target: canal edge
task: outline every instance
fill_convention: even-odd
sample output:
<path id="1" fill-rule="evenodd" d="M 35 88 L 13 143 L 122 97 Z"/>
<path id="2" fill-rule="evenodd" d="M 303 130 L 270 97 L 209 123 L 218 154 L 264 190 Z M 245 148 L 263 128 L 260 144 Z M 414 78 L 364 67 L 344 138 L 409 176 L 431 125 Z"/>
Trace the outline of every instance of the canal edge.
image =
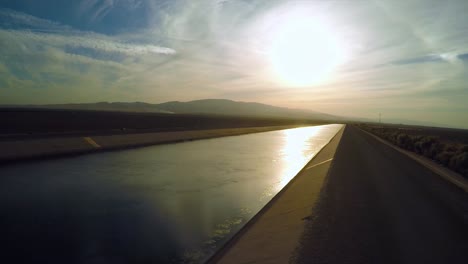
<path id="1" fill-rule="evenodd" d="M 229 259 L 226 257 L 230 252 L 239 242 L 242 238 L 253 232 L 254 226 L 259 223 L 259 220 L 267 214 L 273 206 L 278 206 L 280 199 L 290 192 L 294 192 L 290 188 L 300 179 L 307 178 L 307 176 L 311 174 L 313 169 L 324 167 L 320 173 L 323 174 L 321 181 L 317 189 L 318 189 L 319 194 L 326 179 L 325 179 L 337 148 L 338 148 L 341 137 L 345 129 L 346 125 L 343 126 L 293 178 L 256 214 L 237 232 L 227 241 L 225 242 L 223 246 L 205 260 L 204 263 L 240 263 L 247 262 L 236 257 Z M 256 258 L 256 262 L 264 262 L 266 259 L 257 252 Z M 316 195 L 315 199 L 309 200 L 309 203 L 315 204 L 318 199 L 318 195 Z M 245 250 L 258 252 L 258 248 L 250 248 Z M 291 250 L 290 255 L 286 256 L 288 260 L 295 250 Z M 276 263 L 282 263 L 285 261 L 277 260 Z M 299 235 L 296 242 L 298 243 L 300 237 Z M 300 219 L 302 222 L 308 219 Z M 250 263 L 253 260 L 249 260 Z"/>

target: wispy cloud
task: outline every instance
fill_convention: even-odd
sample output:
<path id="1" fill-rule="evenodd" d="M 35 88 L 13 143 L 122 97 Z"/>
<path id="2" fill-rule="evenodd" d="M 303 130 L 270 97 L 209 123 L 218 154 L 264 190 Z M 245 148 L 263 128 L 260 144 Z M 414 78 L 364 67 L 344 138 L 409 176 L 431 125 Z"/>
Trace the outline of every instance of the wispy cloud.
<path id="1" fill-rule="evenodd" d="M 464 87 L 468 80 L 465 73 L 468 60 L 468 2 L 461 0 L 446 1 L 428 0 L 395 1 L 387 0 L 339 1 L 235 0 L 228 1 L 218 0 L 83 0 L 67 13 L 72 17 L 53 16 L 61 10 L 53 10 L 53 0 L 45 0 L 40 3 L 52 9 L 49 13 L 26 14 L 20 10 L 0 9 L 0 40 L 0 69 L 0 89 L 6 86 L 0 99 L 19 102 L 63 101 L 65 97 L 74 101 L 117 100 L 138 100 L 154 102 L 220 97 L 249 101 L 257 100 L 262 102 L 346 115 L 351 112 L 362 116 L 381 111 L 387 116 L 403 114 L 399 109 L 408 109 L 408 118 L 430 119 L 440 109 L 449 109 L 468 100 Z M 320 20 L 341 43 L 347 54 L 347 58 L 324 83 L 299 89 L 278 82 L 272 73 L 267 51 L 275 31 L 286 19 L 294 19 L 295 11 Z M 463 122 L 463 113 L 441 116 L 451 123 Z M 38 89 L 48 89 L 57 96 L 50 98 L 42 97 Z M 18 0 L 24 4 L 32 1 Z M 10 97 L 4 97 L 6 90 Z"/>
<path id="2" fill-rule="evenodd" d="M 442 56 L 438 55 L 429 55 L 425 56 L 419 57 L 405 59 L 393 61 L 389 64 L 400 65 L 414 64 L 427 63 L 434 63 L 447 62 Z"/>
<path id="3" fill-rule="evenodd" d="M 9 9 L 0 8 L 0 28 L 6 28 L 14 30 L 26 30 L 30 31 L 51 32 L 60 32 L 69 31 L 73 29 L 68 26 L 62 24 L 58 22 L 40 18 L 34 16 L 19 12 Z"/>
<path id="4" fill-rule="evenodd" d="M 468 62 L 468 53 L 465 53 L 457 55 L 457 58 L 462 61 L 467 62 Z"/>
<path id="5" fill-rule="evenodd" d="M 177 58 L 177 53 L 175 49 L 159 45 L 152 41 L 147 40 L 143 42 L 124 36 L 108 36 L 92 32 L 76 30 L 69 26 L 52 21 L 5 9 L 0 9 L 0 39 L 9 41 L 0 41 L 0 90 L 2 95 L 0 101 L 7 102 L 39 100 L 45 102 L 53 102 L 58 99 L 70 102 L 77 100 L 81 101 L 108 100 L 106 96 L 118 100 L 119 96 L 138 99 L 140 93 L 136 92 L 149 79 L 141 79 L 136 83 L 135 77 L 151 69 L 156 69 L 162 65 Z M 111 94 L 103 91 L 113 86 Z M 154 74 L 148 74 L 150 79 L 154 79 Z M 66 94 L 63 89 L 69 89 Z"/>
<path id="6" fill-rule="evenodd" d="M 146 0 L 85 0 L 80 3 L 78 12 L 80 16 L 85 16 L 89 18 L 90 22 L 94 22 L 102 20 L 105 17 L 116 7 L 122 7 L 129 11 L 132 11 L 141 7 Z"/>
<path id="7" fill-rule="evenodd" d="M 174 49 L 151 44 L 137 44 L 118 37 L 111 37 L 90 32 L 75 30 L 68 26 L 59 23 L 4 9 L 0 9 L 0 25 L 8 29 L 0 29 L 0 34 L 3 34 L 3 39 L 8 39 L 20 41 L 26 43 L 33 43 L 36 45 L 51 46 L 65 50 L 71 48 L 89 50 L 93 50 L 96 54 L 100 52 L 111 53 L 116 53 L 126 55 L 140 55 L 151 54 L 172 55 L 176 53 Z"/>
<path id="8" fill-rule="evenodd" d="M 114 0 L 86 0 L 81 3 L 80 8 L 80 13 L 91 13 L 91 21 L 101 20 L 104 17 L 110 12 L 114 5 Z"/>
<path id="9" fill-rule="evenodd" d="M 106 59 L 118 57 L 153 55 L 161 55 L 168 56 L 176 54 L 175 50 L 171 48 L 148 44 L 142 44 L 124 43 L 116 41 L 111 38 L 90 33 L 77 34 L 77 32 L 68 32 L 60 34 L 54 33 L 43 33 L 13 30 L 0 30 L 0 36 L 5 39 L 9 39 L 23 44 L 24 47 L 29 47 L 38 51 L 45 48 L 52 47 L 62 50 L 63 52 L 87 56 L 94 59 Z"/>

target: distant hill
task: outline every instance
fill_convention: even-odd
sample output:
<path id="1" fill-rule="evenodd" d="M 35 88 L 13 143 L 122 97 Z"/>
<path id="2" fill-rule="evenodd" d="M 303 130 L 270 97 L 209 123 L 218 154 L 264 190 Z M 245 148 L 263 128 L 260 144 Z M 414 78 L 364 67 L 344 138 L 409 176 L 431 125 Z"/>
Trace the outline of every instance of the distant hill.
<path id="1" fill-rule="evenodd" d="M 253 102 L 243 102 L 221 99 L 205 99 L 186 102 L 173 101 L 159 104 L 152 104 L 140 102 L 104 102 L 76 104 L 60 104 L 38 105 L 22 105 L 13 107 L 32 108 L 59 109 L 92 110 L 101 111 L 143 112 L 154 113 L 189 114 L 206 114 L 215 115 L 238 116 L 261 117 L 272 117 L 291 118 L 304 119 L 327 120 L 343 120 L 340 117 L 313 111 L 294 109 L 279 107 Z"/>
<path id="2" fill-rule="evenodd" d="M 188 113 L 211 114 L 225 115 L 248 116 L 277 117 L 309 118 L 318 119 L 339 119 L 339 117 L 313 111 L 294 109 L 279 107 L 253 102 L 242 102 L 220 99 L 203 99 L 205 100 L 200 100 L 185 102 L 177 102 L 179 101 L 168 102 L 156 105 L 158 109 L 175 113 Z"/>
<path id="3" fill-rule="evenodd" d="M 58 109 L 75 110 L 83 110 L 106 111 L 132 112 L 148 112 L 165 113 L 166 111 L 155 108 L 155 104 L 144 103 L 142 102 L 99 102 L 97 103 L 89 103 L 67 104 L 59 104 L 37 105 L 18 105 L 15 107 L 30 108 Z M 10 105 L 9 107 L 14 107 Z"/>

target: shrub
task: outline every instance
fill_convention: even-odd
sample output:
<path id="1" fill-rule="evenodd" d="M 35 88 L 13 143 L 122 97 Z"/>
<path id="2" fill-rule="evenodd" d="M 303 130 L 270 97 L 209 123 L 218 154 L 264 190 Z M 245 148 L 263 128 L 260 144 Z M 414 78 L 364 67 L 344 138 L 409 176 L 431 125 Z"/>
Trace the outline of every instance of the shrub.
<path id="1" fill-rule="evenodd" d="M 436 155 L 436 160 L 442 164 L 446 166 L 448 166 L 451 159 L 454 154 L 454 152 L 450 152 L 445 150 Z"/>
<path id="2" fill-rule="evenodd" d="M 467 152 L 463 152 L 463 153 L 456 154 L 450 158 L 449 167 L 454 170 L 461 173 L 465 172 L 468 168 L 468 154 Z"/>
<path id="3" fill-rule="evenodd" d="M 394 143 L 397 143 L 397 139 L 399 134 L 398 132 L 393 132 L 390 136 L 390 141 Z"/>
<path id="4" fill-rule="evenodd" d="M 463 153 L 468 153 L 468 145 L 461 145 L 457 146 L 457 151 L 456 151 L 458 154 Z"/>
<path id="5" fill-rule="evenodd" d="M 464 145 L 460 148 L 460 152 L 468 152 L 468 145 Z"/>
<path id="6" fill-rule="evenodd" d="M 406 134 L 402 133 L 397 136 L 397 145 L 401 147 L 407 149 L 411 149 L 409 148 L 411 140 L 409 136 Z"/>
<path id="7" fill-rule="evenodd" d="M 451 144 L 444 144 L 444 151 L 451 152 L 456 152 L 458 149 L 455 145 Z"/>
<path id="8" fill-rule="evenodd" d="M 423 136 L 415 143 L 415 147 L 414 148 L 416 152 L 425 156 L 428 157 L 432 158 L 433 154 L 431 151 L 432 150 L 432 145 L 436 144 L 437 143 L 437 139 L 436 137 L 428 136 Z"/>
<path id="9" fill-rule="evenodd" d="M 374 127 L 362 126 L 362 128 L 404 149 L 415 152 L 424 156 L 432 159 L 468 178 L 468 145 L 464 144 L 459 144 L 449 143 L 442 141 L 437 137 L 420 135 L 410 135 L 403 133 L 396 129 L 380 127 Z"/>
<path id="10" fill-rule="evenodd" d="M 429 149 L 425 155 L 430 158 L 432 159 L 436 159 L 436 156 L 443 151 L 444 147 L 445 146 L 441 143 L 437 141 L 432 144 L 431 145 Z"/>

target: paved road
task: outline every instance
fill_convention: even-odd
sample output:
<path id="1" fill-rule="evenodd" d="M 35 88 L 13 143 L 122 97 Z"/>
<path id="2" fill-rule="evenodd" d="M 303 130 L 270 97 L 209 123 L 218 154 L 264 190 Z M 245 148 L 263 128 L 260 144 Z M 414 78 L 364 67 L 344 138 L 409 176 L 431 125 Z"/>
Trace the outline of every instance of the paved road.
<path id="1" fill-rule="evenodd" d="M 292 261 L 299 263 L 468 263 L 468 195 L 445 181 L 421 165 L 352 126 L 347 126 L 345 130 L 331 167 L 314 215 L 306 226 L 306 230 L 301 240 L 301 245 Z"/>

